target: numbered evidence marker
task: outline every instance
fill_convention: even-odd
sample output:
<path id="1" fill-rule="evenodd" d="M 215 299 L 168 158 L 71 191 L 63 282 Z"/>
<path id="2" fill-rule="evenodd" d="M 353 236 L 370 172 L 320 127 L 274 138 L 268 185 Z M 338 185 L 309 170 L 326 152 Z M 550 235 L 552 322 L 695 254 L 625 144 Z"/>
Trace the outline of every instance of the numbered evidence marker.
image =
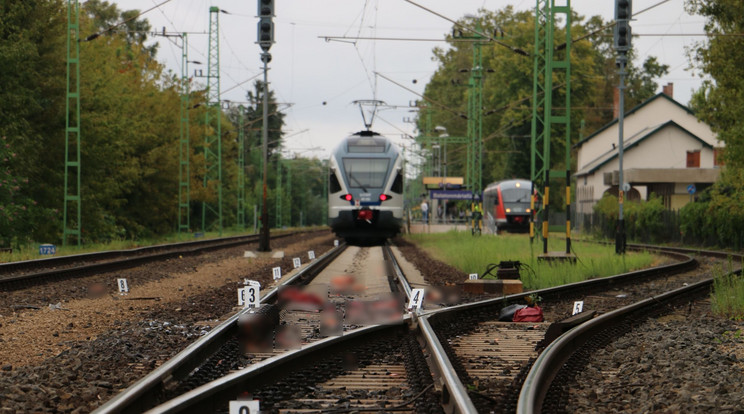
<path id="1" fill-rule="evenodd" d="M 122 294 L 127 294 L 129 291 L 127 280 L 128 279 L 122 278 L 118 278 L 117 280 L 117 284 L 119 289 L 119 293 Z"/>
<path id="2" fill-rule="evenodd" d="M 574 303 L 572 315 L 575 315 L 582 312 L 583 310 L 583 301 L 575 301 Z"/>
<path id="3" fill-rule="evenodd" d="M 260 288 L 260 283 L 257 281 L 246 279 L 244 279 L 244 285 L 256 286 L 256 287 Z"/>
<path id="4" fill-rule="evenodd" d="M 299 258 L 293 258 L 293 264 L 294 268 L 299 268 L 301 265 L 301 259 Z"/>
<path id="5" fill-rule="evenodd" d="M 314 251 L 310 250 L 312 251 L 308 251 L 308 254 L 309 260 L 314 260 L 316 258 L 315 255 Z"/>
<path id="6" fill-rule="evenodd" d="M 282 275 L 281 271 L 281 267 L 273 267 L 272 270 L 273 280 L 277 280 L 281 279 Z"/>
<path id="7" fill-rule="evenodd" d="M 339 242 L 338 240 L 334 240 L 334 247 L 338 247 L 339 246 Z"/>
<path id="8" fill-rule="evenodd" d="M 241 400 L 237 401 L 229 401 L 229 414 L 258 414 L 260 406 L 259 405 L 259 401 L 251 400 Z"/>
<path id="9" fill-rule="evenodd" d="M 469 280 L 478 280 L 478 274 L 476 273 L 471 273 L 473 274 L 469 274 Z"/>
<path id="10" fill-rule="evenodd" d="M 260 293 L 260 288 L 256 286 L 249 285 L 238 289 L 238 305 L 247 308 L 252 307 L 257 308 L 259 307 Z"/>
<path id="11" fill-rule="evenodd" d="M 416 309 L 420 309 L 422 305 L 424 297 L 424 289 L 413 289 L 411 294 L 411 298 L 408 305 L 407 309 L 410 310 Z"/>

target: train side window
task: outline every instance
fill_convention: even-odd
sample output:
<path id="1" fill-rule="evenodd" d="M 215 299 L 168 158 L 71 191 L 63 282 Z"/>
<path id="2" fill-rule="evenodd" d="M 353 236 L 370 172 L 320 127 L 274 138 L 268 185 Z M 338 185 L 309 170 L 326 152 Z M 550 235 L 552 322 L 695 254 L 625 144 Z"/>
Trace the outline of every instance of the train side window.
<path id="1" fill-rule="evenodd" d="M 403 179 L 402 175 L 400 171 L 398 171 L 391 188 L 391 191 L 400 194 L 404 193 L 403 192 Z"/>
<path id="2" fill-rule="evenodd" d="M 329 180 L 329 190 L 331 194 L 337 193 L 338 192 L 342 189 L 337 177 L 335 173 L 336 172 L 332 170 L 330 171 Z"/>

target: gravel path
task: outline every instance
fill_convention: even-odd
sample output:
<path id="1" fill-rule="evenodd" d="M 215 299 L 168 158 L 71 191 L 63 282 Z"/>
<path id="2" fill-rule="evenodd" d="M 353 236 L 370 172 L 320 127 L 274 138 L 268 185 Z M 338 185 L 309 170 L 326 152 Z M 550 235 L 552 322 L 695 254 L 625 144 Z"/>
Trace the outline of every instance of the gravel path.
<path id="1" fill-rule="evenodd" d="M 709 311 L 710 305 L 707 300 L 692 307 L 692 312 L 687 308 L 657 319 L 650 320 L 595 353 L 587 367 L 570 387 L 569 399 L 566 412 L 643 413 L 744 413 L 744 322 L 730 320 L 712 315 Z"/>

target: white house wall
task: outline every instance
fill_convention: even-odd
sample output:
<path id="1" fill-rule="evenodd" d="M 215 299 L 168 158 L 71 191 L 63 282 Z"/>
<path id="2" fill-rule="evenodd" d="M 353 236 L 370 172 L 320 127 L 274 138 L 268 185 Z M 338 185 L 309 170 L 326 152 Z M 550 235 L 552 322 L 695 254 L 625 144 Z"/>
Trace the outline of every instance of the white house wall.
<path id="1" fill-rule="evenodd" d="M 723 146 L 717 142 L 716 136 L 707 124 L 698 121 L 696 117 L 677 105 L 663 97 L 659 96 L 639 110 L 624 118 L 624 134 L 626 138 L 646 129 L 650 130 L 670 120 L 674 121 L 714 147 Z M 618 124 L 616 123 L 582 144 L 577 155 L 577 163 L 579 170 L 585 165 L 613 148 L 618 142 Z M 657 164 L 650 164 L 649 167 Z"/>
<path id="2" fill-rule="evenodd" d="M 624 169 L 639 168 L 686 168 L 687 151 L 696 150 L 701 150 L 700 163 L 700 168 L 713 168 L 713 150 L 702 146 L 702 143 L 674 126 L 669 126 L 624 152 Z M 584 177 L 577 177 L 577 212 L 582 213 L 591 213 L 593 206 L 610 186 L 605 185 L 603 174 L 607 172 L 617 171 L 619 167 L 618 159 L 614 158 L 602 166 L 592 174 L 586 176 L 586 184 L 584 184 Z M 686 183 L 678 183 L 675 187 L 675 193 L 686 194 Z M 643 199 L 647 198 L 646 189 L 642 186 L 639 190 Z"/>

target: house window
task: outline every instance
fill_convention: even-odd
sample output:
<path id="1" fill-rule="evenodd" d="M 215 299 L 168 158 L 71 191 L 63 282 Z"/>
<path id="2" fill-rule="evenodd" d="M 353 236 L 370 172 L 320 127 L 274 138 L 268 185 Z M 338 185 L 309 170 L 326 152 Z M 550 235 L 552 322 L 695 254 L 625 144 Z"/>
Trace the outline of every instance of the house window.
<path id="1" fill-rule="evenodd" d="M 714 148 L 714 166 L 723 166 L 724 164 L 723 152 L 724 148 L 718 147 L 719 148 Z"/>
<path id="2" fill-rule="evenodd" d="M 687 151 L 687 157 L 686 164 L 687 168 L 699 168 L 700 166 L 700 150 L 697 150 L 693 151 Z"/>

